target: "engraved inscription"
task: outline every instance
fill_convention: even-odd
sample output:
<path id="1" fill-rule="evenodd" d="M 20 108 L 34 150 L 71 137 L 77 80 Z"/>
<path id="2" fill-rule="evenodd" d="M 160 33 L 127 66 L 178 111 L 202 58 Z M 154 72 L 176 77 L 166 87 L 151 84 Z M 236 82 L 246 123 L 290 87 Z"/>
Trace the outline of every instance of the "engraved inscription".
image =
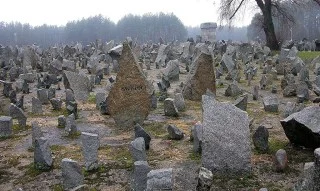
<path id="1" fill-rule="evenodd" d="M 122 87 L 121 90 L 124 91 L 141 91 L 146 89 L 146 87 L 144 86 L 129 86 L 125 87 Z"/>

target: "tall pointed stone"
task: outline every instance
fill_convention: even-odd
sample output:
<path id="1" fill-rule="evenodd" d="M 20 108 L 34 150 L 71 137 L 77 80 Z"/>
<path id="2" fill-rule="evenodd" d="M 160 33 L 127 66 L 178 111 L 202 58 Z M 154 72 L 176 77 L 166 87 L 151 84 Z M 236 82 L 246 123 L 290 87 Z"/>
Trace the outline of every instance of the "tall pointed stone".
<path id="1" fill-rule="evenodd" d="M 188 77 L 184 87 L 183 88 L 183 96 L 185 99 L 194 100 L 201 100 L 203 94 L 205 94 L 207 90 L 208 89 L 214 93 L 215 95 L 216 89 L 215 80 L 214 65 L 213 60 L 211 55 L 203 53 L 201 53 L 196 59 L 192 65 L 191 70 Z"/>
<path id="2" fill-rule="evenodd" d="M 143 122 L 149 113 L 151 106 L 151 92 L 149 88 L 148 83 L 144 74 L 141 68 L 137 62 L 135 57 L 131 49 L 127 43 L 124 43 L 121 57 L 119 59 L 119 65 L 120 69 L 117 75 L 116 81 L 110 92 L 108 96 L 108 103 L 110 114 L 114 118 L 116 125 L 120 128 L 124 129 L 133 128 L 136 123 L 143 124 Z"/>

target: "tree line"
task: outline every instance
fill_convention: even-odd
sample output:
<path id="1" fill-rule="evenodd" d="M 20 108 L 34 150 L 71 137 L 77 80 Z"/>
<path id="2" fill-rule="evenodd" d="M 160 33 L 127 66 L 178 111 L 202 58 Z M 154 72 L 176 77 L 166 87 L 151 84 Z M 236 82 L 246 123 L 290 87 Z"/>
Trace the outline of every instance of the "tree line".
<path id="1" fill-rule="evenodd" d="M 84 44 L 87 44 L 96 40 L 97 39 L 101 39 L 104 41 L 114 40 L 121 41 L 129 36 L 135 39 L 139 42 L 148 42 L 146 41 L 158 42 L 160 37 L 167 42 L 175 40 L 182 41 L 187 40 L 187 30 L 179 18 L 173 14 L 158 13 L 154 14 L 149 13 L 139 16 L 130 14 L 125 16 L 116 23 L 113 22 L 108 18 L 99 15 L 75 21 L 68 22 L 65 26 L 44 25 L 40 26 L 32 26 L 29 24 L 24 24 L 17 22 L 5 23 L 7 22 L 0 22 L 0 44 L 5 45 L 26 45 L 35 43 L 41 46 L 46 47 L 58 44 L 73 43 L 80 42 Z"/>

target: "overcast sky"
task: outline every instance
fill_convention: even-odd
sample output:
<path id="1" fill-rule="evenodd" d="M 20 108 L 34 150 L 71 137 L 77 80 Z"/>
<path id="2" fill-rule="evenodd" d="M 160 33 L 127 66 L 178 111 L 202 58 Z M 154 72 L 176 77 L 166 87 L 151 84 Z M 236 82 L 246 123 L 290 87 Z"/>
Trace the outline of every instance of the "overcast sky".
<path id="1" fill-rule="evenodd" d="M 100 14 L 111 19 L 112 21 L 116 22 L 125 15 L 130 13 L 140 15 L 150 12 L 153 13 L 161 12 L 168 13 L 174 13 L 187 26 L 197 26 L 204 22 L 218 22 L 218 18 L 217 9 L 218 5 L 213 3 L 215 0 L 87 0 L 83 1 L 77 0 L 1 0 L 0 21 L 10 22 L 13 21 L 17 21 L 23 23 L 29 23 L 33 26 L 36 26 L 44 24 L 55 25 L 65 25 L 68 21 L 77 20 Z M 247 11 L 245 15 L 241 15 L 235 25 L 239 26 L 251 24 L 250 23 L 253 14 Z"/>

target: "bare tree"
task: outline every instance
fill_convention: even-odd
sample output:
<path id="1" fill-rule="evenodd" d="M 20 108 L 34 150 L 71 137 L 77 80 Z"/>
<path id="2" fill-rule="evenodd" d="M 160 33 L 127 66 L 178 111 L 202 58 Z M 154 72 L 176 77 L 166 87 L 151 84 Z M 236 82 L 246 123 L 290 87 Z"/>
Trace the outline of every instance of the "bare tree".
<path id="1" fill-rule="evenodd" d="M 270 49 L 275 50 L 279 50 L 279 44 L 275 33 L 275 29 L 272 17 L 276 15 L 280 15 L 287 20 L 291 22 L 294 22 L 293 18 L 289 12 L 284 8 L 280 5 L 284 2 L 289 2 L 295 4 L 300 4 L 301 2 L 297 0 L 254 0 L 257 6 L 258 6 L 260 10 L 263 17 L 262 26 L 266 39 L 266 44 Z M 252 2 L 253 0 L 221 0 L 220 9 L 220 20 L 229 22 L 233 20 L 241 7 L 243 7 L 251 1 Z M 320 2 L 320 0 L 316 0 Z"/>
<path id="2" fill-rule="evenodd" d="M 314 0 L 319 6 L 320 6 L 320 0 Z"/>

